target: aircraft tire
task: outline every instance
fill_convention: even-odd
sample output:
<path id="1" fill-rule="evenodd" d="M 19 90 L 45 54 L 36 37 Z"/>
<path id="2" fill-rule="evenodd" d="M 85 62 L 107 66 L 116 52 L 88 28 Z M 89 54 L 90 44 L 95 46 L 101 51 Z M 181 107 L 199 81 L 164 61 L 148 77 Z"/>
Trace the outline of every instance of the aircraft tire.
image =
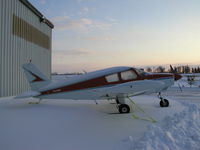
<path id="1" fill-rule="evenodd" d="M 169 105 L 169 101 L 166 99 L 164 99 L 160 101 L 160 107 L 168 107 Z"/>
<path id="2" fill-rule="evenodd" d="M 118 108 L 120 114 L 121 113 L 129 113 L 130 111 L 130 107 L 126 104 L 120 104 Z"/>

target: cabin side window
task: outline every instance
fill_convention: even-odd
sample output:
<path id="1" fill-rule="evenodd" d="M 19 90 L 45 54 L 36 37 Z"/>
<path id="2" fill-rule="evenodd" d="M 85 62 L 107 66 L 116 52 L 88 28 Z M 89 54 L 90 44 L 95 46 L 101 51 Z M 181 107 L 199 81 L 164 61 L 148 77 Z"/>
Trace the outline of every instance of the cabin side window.
<path id="1" fill-rule="evenodd" d="M 109 75 L 105 77 L 108 83 L 109 82 L 115 82 L 119 81 L 119 78 L 117 73 L 115 74 Z"/>
<path id="2" fill-rule="evenodd" d="M 137 78 L 137 77 L 136 73 L 131 70 L 128 71 L 122 72 L 121 73 L 121 78 L 124 80 L 132 80 Z"/>

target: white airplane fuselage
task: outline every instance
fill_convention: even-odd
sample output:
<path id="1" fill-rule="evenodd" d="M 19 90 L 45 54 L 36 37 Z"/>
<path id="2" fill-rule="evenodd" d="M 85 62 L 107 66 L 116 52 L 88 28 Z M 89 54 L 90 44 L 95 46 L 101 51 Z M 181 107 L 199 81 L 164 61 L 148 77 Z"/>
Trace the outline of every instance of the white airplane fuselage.
<path id="1" fill-rule="evenodd" d="M 75 89 L 66 91 L 62 91 L 60 87 L 71 86 L 69 85 L 77 84 L 77 86 L 82 82 L 77 83 L 73 83 L 69 84 L 70 80 L 69 82 L 68 80 L 55 83 L 51 83 L 51 84 L 44 87 L 39 90 L 42 94 L 35 97 L 45 99 L 72 99 L 77 100 L 75 99 L 82 100 L 88 100 L 114 98 L 121 96 L 127 97 L 128 96 L 132 96 L 144 94 L 158 93 L 166 89 L 172 85 L 174 84 L 174 77 L 172 74 L 171 76 L 152 79 L 135 80 L 122 83 L 112 84 L 99 86 L 87 87 L 88 88 Z M 83 74 L 83 78 L 85 78 L 84 76 Z M 80 77 L 75 77 L 78 78 Z"/>
<path id="2" fill-rule="evenodd" d="M 75 99 L 82 100 L 91 100 L 111 98 L 115 98 L 118 96 L 122 96 L 122 95 L 126 97 L 129 96 L 134 96 L 144 94 L 158 93 L 174 84 L 174 78 L 172 77 L 170 78 L 162 79 L 162 81 L 160 80 L 148 80 L 134 81 L 130 81 L 125 83 L 114 85 L 112 85 L 101 87 L 88 88 L 84 89 L 71 91 L 65 92 L 59 92 L 59 89 L 55 90 L 55 93 L 36 96 L 37 98 L 46 99 L 72 99 L 77 100 Z M 43 91 L 43 89 L 40 90 Z"/>

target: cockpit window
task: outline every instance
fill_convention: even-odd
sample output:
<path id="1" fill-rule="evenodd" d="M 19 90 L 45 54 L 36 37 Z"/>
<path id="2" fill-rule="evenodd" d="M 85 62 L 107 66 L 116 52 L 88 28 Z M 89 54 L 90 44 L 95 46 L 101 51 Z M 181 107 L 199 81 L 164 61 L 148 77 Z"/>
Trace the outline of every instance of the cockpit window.
<path id="1" fill-rule="evenodd" d="M 141 69 L 135 69 L 135 70 L 140 76 L 144 76 L 148 74 L 148 73 L 144 71 Z"/>
<path id="2" fill-rule="evenodd" d="M 138 78 L 137 77 L 137 76 L 134 71 L 130 70 L 129 71 L 121 72 L 121 78 L 124 80 L 130 80 Z"/>
<path id="3" fill-rule="evenodd" d="M 115 74 L 109 75 L 105 77 L 108 83 L 109 82 L 115 82 L 119 81 L 119 78 L 117 73 Z"/>

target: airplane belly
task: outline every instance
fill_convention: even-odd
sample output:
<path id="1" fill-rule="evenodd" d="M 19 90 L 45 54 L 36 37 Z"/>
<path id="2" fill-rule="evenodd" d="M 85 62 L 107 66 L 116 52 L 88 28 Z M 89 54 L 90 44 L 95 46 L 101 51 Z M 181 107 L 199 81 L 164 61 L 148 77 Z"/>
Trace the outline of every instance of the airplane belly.
<path id="1" fill-rule="evenodd" d="M 55 94 L 42 95 L 38 96 L 38 98 L 47 99 L 66 99 L 81 100 L 89 100 L 100 99 L 100 97 L 98 93 L 94 90 L 90 89 L 85 89 L 87 90 L 79 90 L 68 92 L 55 93 Z"/>

